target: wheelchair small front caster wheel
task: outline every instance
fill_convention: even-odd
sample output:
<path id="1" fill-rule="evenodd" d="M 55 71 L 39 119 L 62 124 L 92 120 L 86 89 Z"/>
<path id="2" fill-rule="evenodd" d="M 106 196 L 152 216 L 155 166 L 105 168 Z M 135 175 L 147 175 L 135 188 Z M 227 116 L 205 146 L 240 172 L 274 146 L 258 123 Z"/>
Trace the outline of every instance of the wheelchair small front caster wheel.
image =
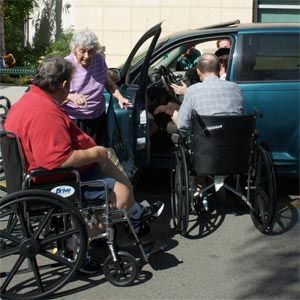
<path id="1" fill-rule="evenodd" d="M 106 278 L 109 282 L 115 286 L 123 287 L 131 284 L 136 278 L 138 274 L 138 264 L 134 257 L 127 252 L 121 251 L 117 255 L 117 261 L 114 261 L 112 255 L 110 255 L 105 259 L 103 267 L 103 272 Z"/>

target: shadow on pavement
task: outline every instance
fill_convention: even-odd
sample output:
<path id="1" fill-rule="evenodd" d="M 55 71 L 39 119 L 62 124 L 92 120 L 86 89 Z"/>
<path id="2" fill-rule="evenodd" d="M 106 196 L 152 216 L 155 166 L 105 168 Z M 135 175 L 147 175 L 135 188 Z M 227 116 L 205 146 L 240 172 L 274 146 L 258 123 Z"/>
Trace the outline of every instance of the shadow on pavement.
<path id="1" fill-rule="evenodd" d="M 270 242 L 267 238 L 263 240 L 264 234 L 255 238 L 250 238 L 237 253 L 233 265 L 242 272 L 246 272 L 237 284 L 244 286 L 244 293 L 239 294 L 239 299 L 253 298 L 264 296 L 280 296 L 280 289 L 286 289 L 295 285 L 299 280 L 298 266 L 294 266 L 291 261 L 297 260 L 298 251 L 284 247 L 277 253 L 268 247 Z M 136 188 L 136 200 L 141 201 L 146 200 L 150 203 L 160 200 L 165 203 L 165 209 L 161 217 L 152 223 L 152 239 L 159 241 L 158 245 L 162 245 L 166 248 L 149 256 L 149 264 L 154 271 L 174 268 L 183 262 L 168 251 L 178 246 L 178 242 L 173 237 L 178 234 L 172 226 L 171 217 L 169 171 L 148 170 L 141 177 Z M 294 231 L 299 219 L 299 199 L 299 186 L 296 179 L 278 178 L 278 200 L 274 226 L 268 234 L 272 238 L 278 238 L 279 245 L 287 239 L 286 235 Z M 209 211 L 190 216 L 189 229 L 186 236 L 187 239 L 201 239 L 215 232 L 222 225 L 227 214 L 234 214 L 238 216 L 244 214 L 249 214 L 247 207 L 241 203 L 237 203 L 235 199 L 227 195 L 226 200 L 211 197 L 209 205 Z M 85 276 L 77 276 L 73 281 L 80 280 L 80 287 L 71 287 L 66 291 L 56 293 L 52 298 L 62 297 L 92 288 L 107 281 L 102 274 L 93 277 Z M 141 263 L 141 273 L 132 285 L 140 285 L 152 279 L 153 275 L 150 271 L 142 269 L 143 265 Z M 249 265 L 254 266 L 250 273 L 257 272 L 255 288 L 247 287 L 247 269 Z M 137 249 L 123 240 L 120 245 L 136 257 L 140 257 Z M 108 253 L 104 251 L 100 252 L 96 246 L 93 250 L 101 263 Z M 266 282 L 278 282 L 278 289 L 268 289 Z M 255 245 L 261 248 L 259 252 L 252 249 Z M 270 276 L 260 273 L 263 268 Z M 290 199 L 289 194 L 296 195 L 296 198 Z"/>

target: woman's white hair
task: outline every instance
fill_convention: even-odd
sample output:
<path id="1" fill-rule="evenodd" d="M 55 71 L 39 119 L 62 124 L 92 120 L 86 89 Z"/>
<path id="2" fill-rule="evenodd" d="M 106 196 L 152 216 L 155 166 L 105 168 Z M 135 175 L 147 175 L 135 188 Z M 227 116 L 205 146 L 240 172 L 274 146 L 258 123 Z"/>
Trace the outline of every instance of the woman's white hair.
<path id="1" fill-rule="evenodd" d="M 73 52 L 77 47 L 81 47 L 89 50 L 92 49 L 96 50 L 96 51 L 100 49 L 100 45 L 97 37 L 94 33 L 88 30 L 83 30 L 74 33 L 70 43 L 70 47 Z"/>

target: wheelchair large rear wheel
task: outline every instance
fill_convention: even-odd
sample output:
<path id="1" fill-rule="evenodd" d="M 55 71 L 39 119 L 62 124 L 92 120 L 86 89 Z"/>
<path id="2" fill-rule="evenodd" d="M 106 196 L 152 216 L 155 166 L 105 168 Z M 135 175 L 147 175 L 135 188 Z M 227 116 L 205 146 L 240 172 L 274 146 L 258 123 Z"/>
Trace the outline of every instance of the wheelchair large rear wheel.
<path id="1" fill-rule="evenodd" d="M 171 208 L 173 225 L 176 230 L 179 230 L 181 227 L 181 221 L 182 199 L 182 175 L 181 177 L 182 162 L 181 158 L 178 152 L 176 150 L 173 154 L 171 168 L 171 172 L 170 176 L 171 182 Z"/>
<path id="2" fill-rule="evenodd" d="M 190 190 L 191 192 L 190 185 L 190 178 L 189 176 L 187 162 L 185 153 L 184 149 L 180 147 L 181 154 L 182 158 L 182 167 L 181 171 L 182 181 L 182 201 L 181 218 L 182 220 L 181 233 L 184 237 L 185 236 L 187 232 L 189 223 L 190 207 L 191 203 Z"/>
<path id="3" fill-rule="evenodd" d="M 68 200 L 47 191 L 37 190 L 28 190 L 14 193 L 0 200 L 0 231 L 1 247 L 0 251 L 1 265 L 1 274 L 0 278 L 1 288 L 1 297 L 5 299 L 29 299 L 46 298 L 65 285 L 76 272 L 85 256 L 87 241 L 86 227 L 82 218 L 76 207 Z"/>
<path id="4" fill-rule="evenodd" d="M 172 163 L 171 180 L 171 199 L 172 217 L 174 226 L 180 234 L 185 235 L 188 227 L 190 207 L 190 198 L 189 179 L 185 154 L 184 150 L 180 145 L 175 152 Z"/>
<path id="5" fill-rule="evenodd" d="M 115 262 L 111 253 L 105 260 L 103 266 L 103 272 L 107 280 L 112 284 L 116 286 L 122 287 L 130 285 L 136 278 L 138 274 L 139 270 L 137 262 L 133 256 L 127 252 L 123 251 L 119 251 L 116 256 L 117 260 Z"/>
<path id="6" fill-rule="evenodd" d="M 276 184 L 275 175 L 273 167 L 272 161 L 267 151 L 262 148 L 261 146 L 257 146 L 255 154 L 254 165 L 253 171 L 254 175 L 253 182 L 255 186 L 255 190 L 251 194 L 251 199 L 252 209 L 250 209 L 250 214 L 253 222 L 256 228 L 263 233 L 265 233 L 269 231 L 274 219 L 276 207 Z"/>

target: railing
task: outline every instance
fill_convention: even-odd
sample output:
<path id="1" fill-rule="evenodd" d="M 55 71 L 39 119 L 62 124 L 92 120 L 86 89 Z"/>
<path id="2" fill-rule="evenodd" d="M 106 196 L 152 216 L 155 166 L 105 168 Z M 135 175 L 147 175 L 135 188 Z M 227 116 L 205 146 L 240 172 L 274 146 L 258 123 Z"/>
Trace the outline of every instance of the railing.
<path id="1" fill-rule="evenodd" d="M 0 68 L 0 75 L 6 74 L 11 75 L 34 75 L 36 71 L 36 68 L 30 67 L 12 67 L 10 68 Z"/>

